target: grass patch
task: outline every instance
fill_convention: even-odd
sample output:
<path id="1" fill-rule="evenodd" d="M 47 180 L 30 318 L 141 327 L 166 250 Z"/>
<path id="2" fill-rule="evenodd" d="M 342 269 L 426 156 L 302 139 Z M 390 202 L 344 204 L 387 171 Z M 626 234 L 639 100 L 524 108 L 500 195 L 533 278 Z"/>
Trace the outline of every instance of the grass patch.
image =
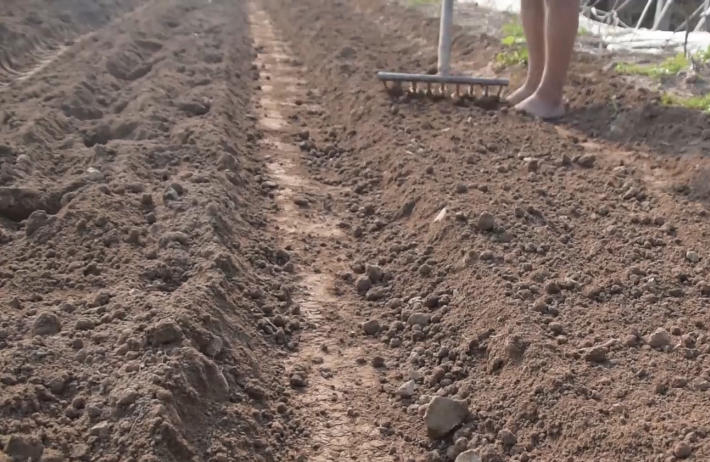
<path id="1" fill-rule="evenodd" d="M 662 104 L 666 106 L 677 106 L 693 110 L 698 110 L 710 112 L 710 93 L 702 96 L 680 97 L 666 93 L 662 96 Z"/>
<path id="2" fill-rule="evenodd" d="M 509 67 L 515 65 L 527 65 L 529 57 L 524 31 L 518 18 L 512 22 L 506 24 L 502 26 L 502 30 L 505 35 L 501 42 L 506 47 L 505 51 L 501 52 L 496 55 L 496 63 L 504 67 Z M 588 35 L 590 32 L 583 28 L 580 28 L 579 35 Z"/>
<path id="3" fill-rule="evenodd" d="M 668 58 L 662 62 L 658 64 L 640 65 L 636 64 L 618 63 L 616 66 L 616 71 L 623 74 L 634 75 L 641 75 L 656 78 L 672 75 L 676 75 L 681 71 L 689 67 L 691 62 L 681 53 L 673 57 Z"/>
<path id="4" fill-rule="evenodd" d="M 676 75 L 680 72 L 691 67 L 691 60 L 684 53 L 680 53 L 675 56 L 669 58 L 658 64 L 639 65 L 637 64 L 617 63 L 616 67 L 616 71 L 623 74 L 634 75 L 642 75 L 654 78 Z M 692 57 L 692 61 L 699 64 L 707 64 L 710 60 L 710 46 L 707 49 L 696 52 Z"/>
<path id="5" fill-rule="evenodd" d="M 496 63 L 504 67 L 508 67 L 519 64 L 527 64 L 528 60 L 528 52 L 522 24 L 517 20 L 516 21 L 503 25 L 502 30 L 506 35 L 501 41 L 506 50 L 496 55 Z"/>

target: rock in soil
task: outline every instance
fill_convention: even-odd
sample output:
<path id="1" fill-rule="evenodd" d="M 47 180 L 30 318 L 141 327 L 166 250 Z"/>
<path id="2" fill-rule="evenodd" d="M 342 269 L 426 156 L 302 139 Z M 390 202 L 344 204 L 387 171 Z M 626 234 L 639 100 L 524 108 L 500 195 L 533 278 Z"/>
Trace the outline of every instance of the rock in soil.
<path id="1" fill-rule="evenodd" d="M 464 401 L 437 396 L 429 403 L 424 416 L 424 422 L 427 428 L 430 438 L 441 438 L 445 436 L 464 421 L 469 414 L 468 404 Z"/>
<path id="2" fill-rule="evenodd" d="M 461 453 L 456 457 L 455 462 L 482 462 L 482 460 L 479 456 L 475 450 L 468 450 Z"/>

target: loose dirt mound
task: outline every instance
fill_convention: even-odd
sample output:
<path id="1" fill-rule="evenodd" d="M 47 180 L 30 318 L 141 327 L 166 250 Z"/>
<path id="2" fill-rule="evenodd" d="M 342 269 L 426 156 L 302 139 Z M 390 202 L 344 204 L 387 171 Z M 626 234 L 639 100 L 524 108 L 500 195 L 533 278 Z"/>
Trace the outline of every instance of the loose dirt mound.
<path id="1" fill-rule="evenodd" d="M 292 115 L 308 133 L 308 141 L 293 140 L 301 146 L 312 176 L 341 189 L 336 199 L 343 226 L 358 243 L 342 252 L 332 242 L 335 259 L 352 264 L 330 268 L 340 281 L 333 289 L 363 322 L 363 349 L 373 360 L 390 405 L 400 398 L 400 412 L 366 403 L 352 415 L 372 415 L 393 454 L 416 443 L 430 452 L 428 460 L 451 459 L 471 447 L 486 460 L 672 460 L 690 457 L 703 461 L 710 453 L 706 397 L 710 382 L 706 365 L 709 344 L 705 308 L 709 292 L 706 237 L 709 231 L 704 208 L 674 193 L 672 171 L 660 168 L 659 160 L 638 149 L 670 147 L 674 136 L 687 136 L 692 143 L 702 143 L 700 115 L 664 131 L 674 110 L 647 107 L 650 96 L 620 85 L 621 79 L 586 73 L 591 65 L 582 61 L 575 67 L 571 92 L 573 113 L 561 127 L 537 123 L 507 111 L 493 112 L 471 105 L 434 104 L 404 97 L 388 99 L 372 76 L 378 70 L 422 72 L 435 62 L 436 29 L 419 15 L 373 1 L 339 2 L 272 0 L 265 2 L 275 24 L 307 69 L 300 77 L 308 81 L 312 95 L 304 104 L 319 104 L 325 109 L 315 115 L 296 109 Z M 428 439 L 421 416 L 434 396 L 464 399 L 471 412 L 464 424 L 442 441 Z M 455 59 L 485 68 L 497 46 L 485 37 L 460 37 L 458 43 L 468 43 Z M 605 144 L 609 129 L 628 145 Z M 692 164 L 684 158 L 675 165 L 685 173 Z M 622 116 L 640 121 L 619 126 Z M 390 348 L 380 348 L 367 337 L 372 336 Z M 353 335 L 343 328 L 341 344 Z"/>
<path id="2" fill-rule="evenodd" d="M 36 1 L 11 1 L 3 3 L 3 10 L 0 14 L 0 83 L 8 82 L 60 51 L 64 45 L 72 42 L 80 36 L 117 18 L 141 4 L 141 0 L 89 0 L 79 1 L 67 0 L 47 2 L 43 0 Z"/>
<path id="3" fill-rule="evenodd" d="M 290 334 L 299 327 L 298 310 L 290 305 L 289 255 L 264 234 L 265 217 L 260 207 L 270 191 L 261 164 L 251 153 L 256 134 L 246 108 L 250 107 L 251 54 L 243 2 L 154 2 L 141 11 L 96 31 L 92 39 L 75 45 L 42 72 L 25 81 L 15 82 L 1 95 L 0 140 L 0 438 L 1 458 L 17 461 L 103 461 L 274 460 L 276 437 L 263 427 L 277 419 L 274 350 L 290 347 Z M 96 11 L 114 13 L 130 4 L 99 3 Z M 56 11 L 36 9 L 51 18 Z M 281 402 L 280 412 L 288 413 L 288 407 Z"/>
<path id="4" fill-rule="evenodd" d="M 559 125 L 542 124 L 485 102 L 437 102 L 386 94 L 373 75 L 379 69 L 422 72 L 435 65 L 437 22 L 380 1 L 269 0 L 248 5 L 230 0 L 159 0 L 140 5 L 136 2 L 97 3 L 94 25 L 105 25 L 40 66 L 28 56 L 29 74 L 11 73 L 0 100 L 0 460 L 134 462 L 263 460 L 472 461 L 663 461 L 710 458 L 709 373 L 707 214 L 698 180 L 707 163 L 691 156 L 707 148 L 703 117 L 693 113 L 680 128 L 669 120 L 678 111 L 647 104 L 655 98 L 599 71 L 597 64 L 578 56 L 571 80 L 572 113 Z M 487 74 L 500 45 L 493 38 L 456 31 L 455 62 Z M 671 144 L 679 135 L 688 139 L 688 155 L 670 158 Z M 40 11 L 42 3 L 16 3 L 9 11 Z"/>

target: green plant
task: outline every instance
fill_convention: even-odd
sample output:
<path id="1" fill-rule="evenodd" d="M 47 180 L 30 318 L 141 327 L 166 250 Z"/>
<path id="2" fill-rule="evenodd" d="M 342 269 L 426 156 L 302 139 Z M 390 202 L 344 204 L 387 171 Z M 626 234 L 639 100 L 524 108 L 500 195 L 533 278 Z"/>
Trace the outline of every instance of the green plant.
<path id="1" fill-rule="evenodd" d="M 681 97 L 667 93 L 662 96 L 662 104 L 666 106 L 679 106 L 687 109 L 700 110 L 710 112 L 710 93 L 702 96 Z"/>
<path id="2" fill-rule="evenodd" d="M 507 67 L 519 64 L 526 64 L 528 61 L 528 50 L 526 46 L 526 42 L 522 25 L 516 20 L 503 26 L 502 30 L 506 35 L 501 42 L 508 50 L 496 54 L 496 62 L 502 66 Z"/>
<path id="3" fill-rule="evenodd" d="M 617 63 L 616 68 L 617 72 L 633 75 L 643 75 L 656 78 L 671 75 L 675 75 L 690 65 L 689 60 L 681 53 L 673 57 L 668 58 L 662 62 L 658 64 L 641 65 L 637 64 Z"/>
<path id="4" fill-rule="evenodd" d="M 675 75 L 691 66 L 691 60 L 682 53 L 668 58 L 659 64 L 637 65 L 639 64 L 617 63 L 616 68 L 617 72 L 633 75 L 643 75 L 655 78 L 666 76 Z M 692 55 L 692 60 L 699 64 L 704 64 L 710 61 L 710 45 L 707 49 L 699 51 Z"/>
<path id="5" fill-rule="evenodd" d="M 521 23 L 516 20 L 506 24 L 502 26 L 502 30 L 506 35 L 507 37 L 520 38 L 524 39 L 524 31 Z"/>
<path id="6" fill-rule="evenodd" d="M 526 64 L 528 61 L 528 52 L 527 48 L 520 47 L 509 51 L 498 53 L 496 56 L 496 62 L 504 67 L 508 67 L 519 64 Z"/>
<path id="7" fill-rule="evenodd" d="M 701 64 L 704 64 L 710 61 L 710 46 L 708 46 L 705 50 L 701 50 L 697 52 L 693 55 L 693 59 Z"/>

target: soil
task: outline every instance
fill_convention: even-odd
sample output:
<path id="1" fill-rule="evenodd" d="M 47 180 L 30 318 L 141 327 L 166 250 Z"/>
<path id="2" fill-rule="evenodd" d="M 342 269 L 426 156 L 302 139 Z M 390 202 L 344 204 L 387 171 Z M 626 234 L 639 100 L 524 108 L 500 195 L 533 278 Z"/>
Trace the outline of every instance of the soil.
<path id="1" fill-rule="evenodd" d="M 701 461 L 710 458 L 708 280 L 708 120 L 706 114 L 658 105 L 659 96 L 609 72 L 598 58 L 578 53 L 569 80 L 570 113 L 556 125 L 521 116 L 493 98 L 436 100 L 386 92 L 373 76 L 377 70 L 425 72 L 436 65 L 437 21 L 418 11 L 376 0 L 263 0 L 154 0 L 142 2 L 16 2 L 1 21 L 26 42 L 40 27 L 22 28 L 20 18 L 33 15 L 52 25 L 65 14 L 75 39 L 43 34 L 50 53 L 37 60 L 12 44 L 14 68 L 6 60 L 0 98 L 0 455 L 2 461 L 459 461 Z M 453 59 L 459 69 L 492 76 L 497 38 L 458 27 Z M 506 71 L 513 85 L 522 81 L 524 69 Z"/>

